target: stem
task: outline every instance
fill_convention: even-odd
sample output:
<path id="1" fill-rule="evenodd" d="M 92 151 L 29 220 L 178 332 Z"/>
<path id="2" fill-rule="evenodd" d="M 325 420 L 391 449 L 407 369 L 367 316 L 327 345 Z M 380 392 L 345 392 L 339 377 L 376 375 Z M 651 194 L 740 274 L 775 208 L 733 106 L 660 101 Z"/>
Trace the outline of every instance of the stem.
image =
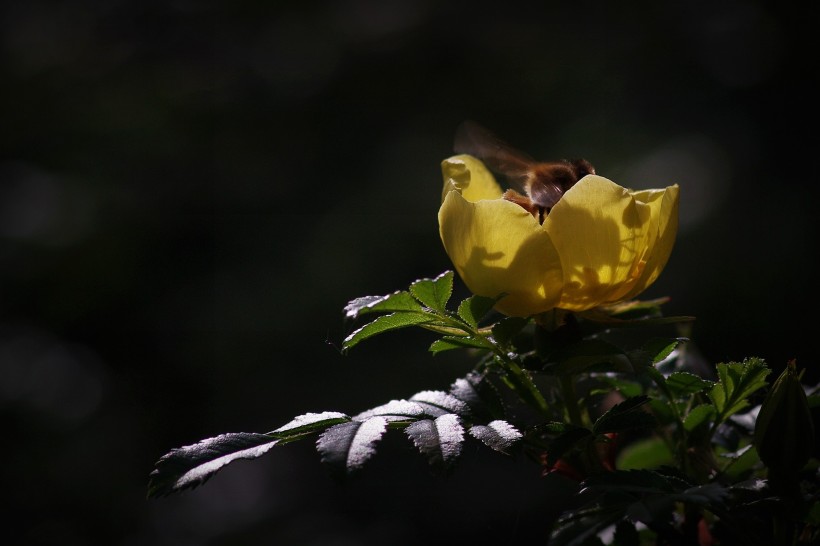
<path id="1" fill-rule="evenodd" d="M 578 402 L 577 390 L 576 390 L 574 378 L 568 375 L 561 375 L 560 378 L 561 389 L 570 423 L 579 427 L 583 426 L 583 421 Z"/>
<path id="2" fill-rule="evenodd" d="M 452 325 L 439 330 L 443 333 L 451 328 L 456 331 L 464 332 L 473 337 L 481 337 L 489 343 L 495 356 L 495 360 L 506 373 L 506 378 L 513 389 L 526 400 L 534 404 L 537 410 L 544 415 L 549 415 L 549 407 L 542 394 L 530 377 L 519 365 L 514 359 L 510 357 L 491 335 L 491 329 L 485 328 L 475 328 L 459 318 L 452 317 L 446 314 L 437 313 L 442 320 Z"/>

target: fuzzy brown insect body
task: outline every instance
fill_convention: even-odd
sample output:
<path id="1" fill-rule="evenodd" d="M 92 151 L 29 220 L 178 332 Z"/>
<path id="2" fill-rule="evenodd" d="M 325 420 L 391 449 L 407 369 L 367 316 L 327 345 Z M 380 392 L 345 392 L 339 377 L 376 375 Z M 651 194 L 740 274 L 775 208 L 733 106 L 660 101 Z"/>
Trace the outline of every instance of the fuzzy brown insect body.
<path id="1" fill-rule="evenodd" d="M 472 121 L 466 121 L 459 126 L 456 135 L 454 148 L 456 152 L 469 154 L 481 160 L 493 172 L 504 177 L 513 189 L 505 191 L 504 198 L 519 205 L 543 223 L 545 217 L 565 192 L 584 176 L 595 173 L 594 167 L 584 159 L 539 162 L 520 150 L 514 148 L 500 139 L 487 129 Z"/>

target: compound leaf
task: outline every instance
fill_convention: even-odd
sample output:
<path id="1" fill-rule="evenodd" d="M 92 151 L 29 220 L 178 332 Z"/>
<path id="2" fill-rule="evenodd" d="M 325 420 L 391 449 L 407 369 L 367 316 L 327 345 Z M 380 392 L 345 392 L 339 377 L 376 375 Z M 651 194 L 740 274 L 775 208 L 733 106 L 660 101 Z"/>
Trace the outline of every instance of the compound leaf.
<path id="1" fill-rule="evenodd" d="M 342 473 L 349 473 L 359 469 L 375 454 L 375 446 L 387 430 L 387 418 L 377 416 L 361 421 L 351 421 L 335 425 L 327 429 L 317 440 L 317 449 L 321 455 L 322 462 L 329 464 L 336 471 Z"/>
<path id="2" fill-rule="evenodd" d="M 203 440 L 195 444 L 174 449 L 159 459 L 149 479 L 148 497 L 157 497 L 200 485 L 206 481 L 221 468 L 237 459 L 251 459 L 259 457 L 271 449 L 279 441 L 269 435 L 253 433 L 229 433 Z"/>
<path id="3" fill-rule="evenodd" d="M 454 414 L 444 414 L 434 420 L 426 419 L 414 422 L 405 429 L 406 433 L 421 452 L 428 457 L 429 462 L 434 465 L 442 465 L 448 468 L 460 455 L 464 439 L 464 429 L 458 416 Z"/>

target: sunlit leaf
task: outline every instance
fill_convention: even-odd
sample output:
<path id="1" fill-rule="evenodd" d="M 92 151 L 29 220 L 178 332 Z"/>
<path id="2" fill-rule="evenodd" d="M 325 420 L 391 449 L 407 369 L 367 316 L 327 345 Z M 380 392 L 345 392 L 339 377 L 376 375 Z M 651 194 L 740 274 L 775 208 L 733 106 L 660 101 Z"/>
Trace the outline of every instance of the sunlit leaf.
<path id="1" fill-rule="evenodd" d="M 430 351 L 435 354 L 448 350 L 464 348 L 471 348 L 487 350 L 491 350 L 493 346 L 487 339 L 479 336 L 445 336 L 433 342 L 429 348 Z"/>
<path id="2" fill-rule="evenodd" d="M 492 449 L 506 454 L 523 436 L 514 426 L 507 422 L 502 420 L 495 420 L 485 425 L 476 425 L 470 428 L 470 434 Z"/>
<path id="3" fill-rule="evenodd" d="M 648 396 L 640 395 L 626 400 L 614 406 L 598 418 L 594 424 L 592 430 L 594 434 L 603 434 L 613 432 L 620 432 L 634 429 L 650 427 L 656 424 L 655 418 L 649 413 L 643 410 L 642 406 L 650 400 Z"/>
<path id="4" fill-rule="evenodd" d="M 482 319 L 486 316 L 496 303 L 497 299 L 487 297 L 474 295 L 462 301 L 458 308 L 458 315 L 471 326 L 475 328 Z"/>
<path id="5" fill-rule="evenodd" d="M 364 314 L 376 312 L 417 311 L 422 311 L 423 309 L 416 299 L 407 291 L 398 291 L 391 294 L 380 296 L 367 296 L 354 299 L 349 302 L 344 308 L 345 314 L 348 318 L 355 318 Z"/>
<path id="6" fill-rule="evenodd" d="M 273 437 L 284 440 L 285 439 L 303 435 L 325 429 L 333 425 L 344 422 L 349 421 L 351 417 L 339 412 L 323 412 L 321 413 L 308 413 L 295 417 L 293 420 L 269 433 Z"/>
<path id="7" fill-rule="evenodd" d="M 346 337 L 343 342 L 343 349 L 348 350 L 360 342 L 373 336 L 379 334 L 389 331 L 420 324 L 434 322 L 436 317 L 424 312 L 397 312 L 391 314 L 380 316 L 356 330 Z"/>
<path id="8" fill-rule="evenodd" d="M 157 461 L 155 469 L 150 475 L 148 490 L 148 497 L 158 497 L 187 488 L 195 487 L 203 483 L 224 466 L 238 459 L 251 459 L 259 457 L 271 449 L 279 441 L 268 435 L 252 433 L 230 433 L 203 440 L 195 444 L 174 449 Z"/>
<path id="9" fill-rule="evenodd" d="M 431 309 L 441 312 L 445 311 L 446 305 L 452 293 L 454 275 L 452 271 L 447 271 L 438 276 L 434 279 L 421 279 L 416 281 L 410 285 L 410 293 L 420 302 Z"/>
<path id="10" fill-rule="evenodd" d="M 392 400 L 386 404 L 367 410 L 355 416 L 354 419 L 358 421 L 363 421 L 375 416 L 384 417 L 388 422 L 401 421 L 405 421 L 409 419 L 419 419 L 429 415 L 425 407 L 420 404 L 406 400 Z"/>
<path id="11" fill-rule="evenodd" d="M 387 420 L 383 417 L 373 417 L 362 421 L 352 421 L 335 425 L 327 429 L 317 440 L 317 449 L 320 453 L 323 462 L 328 464 L 337 471 L 349 473 L 362 467 L 375 454 L 375 446 L 387 430 Z"/>
<path id="12" fill-rule="evenodd" d="M 494 385 L 479 374 L 475 373 L 470 373 L 464 378 L 459 378 L 451 385 L 450 394 L 468 405 L 471 414 L 482 417 L 497 417 L 503 415 L 504 410 L 500 395 Z"/>
<path id="13" fill-rule="evenodd" d="M 467 416 L 469 413 L 468 405 L 463 401 L 448 393 L 441 391 L 433 391 L 429 390 L 420 392 L 411 397 L 410 401 L 415 402 L 423 406 L 428 415 L 439 416 L 448 413 L 453 413 L 460 416 Z"/>
<path id="14" fill-rule="evenodd" d="M 464 438 L 464 430 L 457 415 L 451 414 L 444 414 L 434 420 L 428 419 L 417 421 L 408 426 L 405 431 L 419 450 L 428 457 L 431 464 L 450 466 L 460 454 Z"/>

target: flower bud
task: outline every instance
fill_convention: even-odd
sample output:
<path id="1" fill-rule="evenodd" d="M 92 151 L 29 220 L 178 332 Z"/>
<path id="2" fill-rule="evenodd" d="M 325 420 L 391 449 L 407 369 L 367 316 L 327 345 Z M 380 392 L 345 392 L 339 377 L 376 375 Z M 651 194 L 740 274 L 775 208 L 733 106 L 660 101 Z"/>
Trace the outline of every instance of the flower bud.
<path id="1" fill-rule="evenodd" d="M 775 476 L 788 476 L 796 474 L 806 463 L 812 454 L 814 437 L 814 430 L 812 418 L 806 395 L 800 381 L 800 375 L 796 371 L 793 359 L 775 382 L 765 398 L 757 417 L 753 440 L 760 458 Z"/>

